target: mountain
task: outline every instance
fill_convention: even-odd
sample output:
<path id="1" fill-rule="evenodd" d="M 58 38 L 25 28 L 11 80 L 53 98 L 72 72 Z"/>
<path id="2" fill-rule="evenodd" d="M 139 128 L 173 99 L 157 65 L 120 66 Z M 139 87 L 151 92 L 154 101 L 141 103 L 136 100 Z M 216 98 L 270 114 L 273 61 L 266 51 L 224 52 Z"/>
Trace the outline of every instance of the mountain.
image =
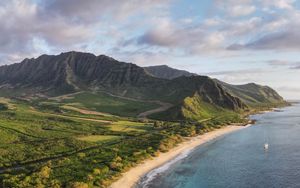
<path id="1" fill-rule="evenodd" d="M 198 76 L 191 73 L 188 74 L 181 71 L 164 66 L 160 66 L 161 70 L 156 66 L 157 72 L 163 72 L 167 67 L 168 71 L 163 78 L 156 77 L 147 68 L 143 68 L 131 63 L 120 62 L 110 57 L 103 55 L 96 56 L 90 53 L 74 52 L 69 52 L 56 55 L 43 55 L 37 58 L 26 59 L 19 63 L 0 67 L 0 95 L 16 95 L 27 96 L 34 95 L 55 96 L 82 91 L 104 92 L 121 97 L 129 98 L 134 100 L 155 101 L 160 101 L 170 103 L 172 107 L 163 113 L 156 114 L 156 118 L 165 113 L 169 113 L 169 115 L 159 119 L 186 119 L 199 120 L 207 118 L 211 118 L 228 111 L 236 113 L 247 109 L 249 104 L 263 104 L 264 102 L 275 103 L 283 101 L 281 97 L 270 88 L 254 86 L 250 85 L 246 86 L 233 86 L 210 78 L 206 76 Z M 182 75 L 172 79 L 166 75 L 173 76 L 180 75 L 179 71 Z M 268 100 L 272 95 L 273 99 Z"/>
<path id="2" fill-rule="evenodd" d="M 217 80 L 215 80 L 219 83 L 230 93 L 234 96 L 240 98 L 243 102 L 249 106 L 254 106 L 252 107 L 272 104 L 285 103 L 284 99 L 274 90 L 271 88 L 267 86 L 262 86 L 254 83 L 250 83 L 242 85 L 233 85 Z"/>
<path id="3" fill-rule="evenodd" d="M 284 99 L 274 90 L 271 88 L 267 86 L 262 86 L 254 83 L 250 83 L 242 85 L 234 85 L 226 83 L 216 79 L 214 79 L 217 83 L 221 85 L 227 92 L 234 96 L 239 98 L 245 104 L 251 107 L 264 106 L 269 106 L 273 104 L 278 104 L 285 103 Z M 174 69 L 165 65 L 159 65 L 161 66 L 145 67 L 145 68 L 149 73 L 157 77 L 162 77 L 166 79 L 172 79 L 177 78 L 183 76 L 194 76 L 197 74 L 192 73 L 182 70 Z M 165 75 L 164 72 L 168 72 Z"/>
<path id="4" fill-rule="evenodd" d="M 104 55 L 97 56 L 88 53 L 74 52 L 67 52 L 56 56 L 50 55 L 43 55 L 35 59 L 26 59 L 19 63 L 0 67 L 0 84 L 2 88 L 18 89 L 22 88 L 25 91 L 29 91 L 45 93 L 54 95 L 68 93 L 86 89 L 104 89 L 108 88 L 113 89 L 119 89 L 128 87 L 129 86 L 140 87 L 159 80 L 147 74 L 144 69 L 134 64 L 121 62 Z"/>
<path id="5" fill-rule="evenodd" d="M 172 68 L 166 65 L 157 65 L 159 66 L 154 66 L 144 67 L 144 68 L 147 72 L 155 77 L 166 79 L 172 79 L 183 76 L 195 76 L 196 74 L 188 72 L 188 71 L 181 70 Z"/>

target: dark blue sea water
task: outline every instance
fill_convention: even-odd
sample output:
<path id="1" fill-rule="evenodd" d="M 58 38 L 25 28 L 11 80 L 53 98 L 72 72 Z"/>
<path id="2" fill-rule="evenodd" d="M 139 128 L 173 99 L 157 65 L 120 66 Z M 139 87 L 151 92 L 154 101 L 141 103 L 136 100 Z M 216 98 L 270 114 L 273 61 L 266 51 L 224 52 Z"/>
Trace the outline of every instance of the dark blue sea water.
<path id="1" fill-rule="evenodd" d="M 162 188 L 260 188 L 292 188 L 300 187 L 300 104 L 295 104 L 293 106 L 281 109 L 280 112 L 271 112 L 250 117 L 257 120 L 256 124 L 250 127 L 229 134 L 205 144 L 196 149 L 187 155 L 183 155 L 180 160 L 174 161 L 148 174 L 137 187 Z M 269 145 L 269 149 L 265 152 L 264 145 L 267 141 Z"/>

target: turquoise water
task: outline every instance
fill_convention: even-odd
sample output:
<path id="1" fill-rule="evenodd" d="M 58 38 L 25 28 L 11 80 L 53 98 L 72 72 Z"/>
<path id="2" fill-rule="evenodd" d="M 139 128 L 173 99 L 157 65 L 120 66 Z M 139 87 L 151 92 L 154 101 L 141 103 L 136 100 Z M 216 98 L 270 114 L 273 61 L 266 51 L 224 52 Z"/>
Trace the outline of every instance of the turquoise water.
<path id="1" fill-rule="evenodd" d="M 253 116 L 250 118 L 258 120 L 256 124 L 252 126 L 224 136 L 201 146 L 188 154 L 184 154 L 177 159 L 152 172 L 142 179 L 137 187 L 162 188 L 234 188 L 275 188 L 300 187 L 300 104 L 296 105 L 279 110 L 281 111 L 267 113 Z M 265 152 L 264 145 L 267 141 L 269 145 L 269 149 Z"/>

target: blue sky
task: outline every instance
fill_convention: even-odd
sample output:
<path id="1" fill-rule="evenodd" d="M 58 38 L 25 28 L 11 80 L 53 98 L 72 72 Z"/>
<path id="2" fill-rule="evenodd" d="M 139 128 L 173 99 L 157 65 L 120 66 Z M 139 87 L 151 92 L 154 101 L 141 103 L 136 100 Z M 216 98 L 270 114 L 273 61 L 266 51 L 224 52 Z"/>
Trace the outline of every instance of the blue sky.
<path id="1" fill-rule="evenodd" d="M 300 2 L 296 0 L 143 0 L 130 0 L 124 1 L 116 0 L 3 0 L 0 3 L 0 64 L 8 64 L 18 62 L 27 57 L 36 57 L 42 54 L 58 54 L 62 52 L 73 50 L 109 55 L 121 61 L 132 62 L 142 66 L 166 64 L 173 67 L 211 76 L 233 84 L 240 84 L 252 82 L 271 86 L 287 99 L 300 99 L 300 54 L 300 33 L 298 29 L 300 25 Z"/>

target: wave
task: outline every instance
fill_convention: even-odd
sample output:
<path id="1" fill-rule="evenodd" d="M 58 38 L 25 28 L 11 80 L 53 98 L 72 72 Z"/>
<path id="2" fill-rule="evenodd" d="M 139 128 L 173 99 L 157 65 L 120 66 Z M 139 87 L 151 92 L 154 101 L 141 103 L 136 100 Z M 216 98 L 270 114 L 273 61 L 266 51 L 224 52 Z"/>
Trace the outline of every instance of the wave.
<path id="1" fill-rule="evenodd" d="M 142 177 L 140 181 L 138 183 L 137 188 L 148 188 L 149 184 L 160 174 L 164 172 L 169 169 L 172 165 L 181 160 L 187 157 L 194 149 L 190 149 L 190 150 L 185 151 L 180 154 L 171 160 L 167 162 L 161 166 L 152 170 Z"/>

